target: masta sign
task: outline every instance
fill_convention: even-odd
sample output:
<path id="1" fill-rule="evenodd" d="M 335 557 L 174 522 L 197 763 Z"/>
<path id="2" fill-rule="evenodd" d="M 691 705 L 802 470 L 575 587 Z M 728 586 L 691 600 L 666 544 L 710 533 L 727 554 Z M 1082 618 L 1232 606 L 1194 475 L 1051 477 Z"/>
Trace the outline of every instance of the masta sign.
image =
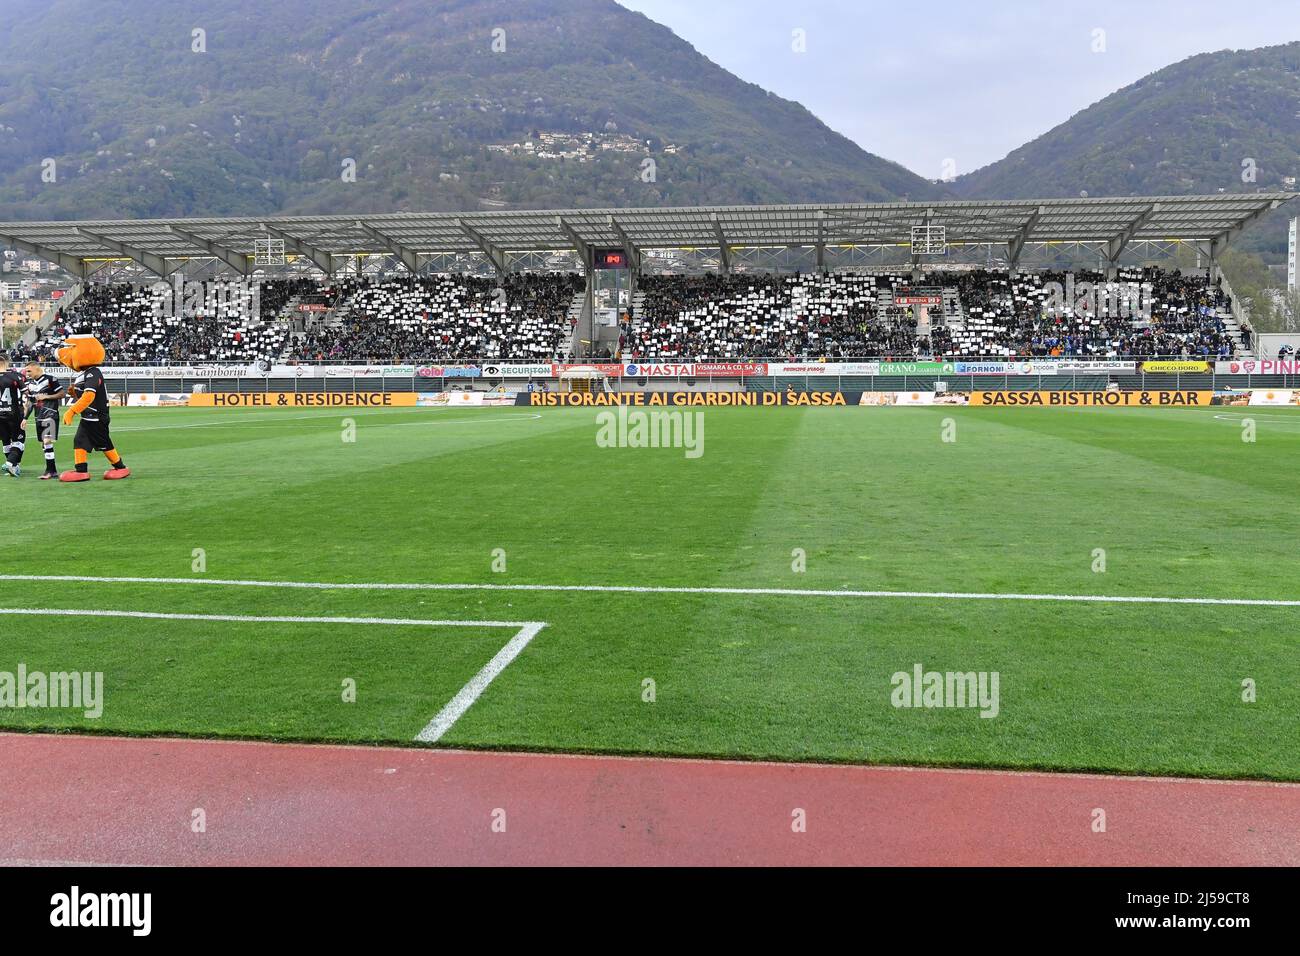
<path id="1" fill-rule="evenodd" d="M 696 374 L 694 364 L 630 363 L 623 366 L 623 375 L 630 378 L 651 377 L 690 377 Z"/>

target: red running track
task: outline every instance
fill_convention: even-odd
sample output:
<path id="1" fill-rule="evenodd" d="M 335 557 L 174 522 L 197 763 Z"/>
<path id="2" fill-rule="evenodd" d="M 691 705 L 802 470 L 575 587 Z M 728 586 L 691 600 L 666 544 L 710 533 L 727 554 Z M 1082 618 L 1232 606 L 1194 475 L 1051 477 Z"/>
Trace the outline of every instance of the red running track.
<path id="1" fill-rule="evenodd" d="M 0 734 L 0 863 L 343 865 L 587 864 L 1134 865 L 1300 865 L 1300 785 L 1105 776 L 499 753 L 183 740 Z M 1093 809 L 1106 812 L 1106 833 L 1092 832 Z M 207 832 L 191 832 L 192 813 L 202 808 Z M 796 807 L 805 812 L 806 833 L 791 829 Z M 505 810 L 505 832 L 493 832 L 493 813 Z"/>

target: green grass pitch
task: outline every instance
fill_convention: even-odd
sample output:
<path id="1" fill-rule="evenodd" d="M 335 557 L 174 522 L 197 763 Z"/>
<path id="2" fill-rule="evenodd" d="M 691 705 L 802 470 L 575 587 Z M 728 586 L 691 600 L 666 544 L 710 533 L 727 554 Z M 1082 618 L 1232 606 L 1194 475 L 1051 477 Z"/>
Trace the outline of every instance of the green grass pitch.
<path id="1" fill-rule="evenodd" d="M 38 481 L 40 446 L 29 447 L 26 476 L 0 484 L 7 534 L 0 574 L 184 578 L 173 584 L 0 580 L 4 609 L 122 610 L 186 615 L 378 618 L 547 624 L 442 736 L 439 745 L 1300 779 L 1300 607 L 512 590 L 327 590 L 201 585 L 204 580 L 609 585 L 1299 599 L 1300 410 L 865 408 L 703 409 L 704 454 L 692 460 L 679 449 L 598 448 L 595 409 L 418 409 L 373 410 L 115 410 L 113 436 L 135 476 L 118 483 L 97 480 L 74 485 Z M 57 709 L 0 709 L 2 728 L 415 744 L 413 739 L 514 636 L 513 628 L 4 615 L 0 671 L 103 671 L 105 703 L 99 719 Z M 992 720 L 971 709 L 896 709 L 890 676 L 920 663 L 926 670 L 1000 673 L 1000 711 Z M 1256 441 L 1242 441 L 1242 417 L 1256 419 Z M 59 441 L 60 467 L 71 465 L 70 434 Z M 344 442 L 345 418 L 355 421 L 355 442 Z M 356 701 L 343 700 L 344 681 L 355 681 Z M 951 417 L 956 441 L 940 440 Z"/>

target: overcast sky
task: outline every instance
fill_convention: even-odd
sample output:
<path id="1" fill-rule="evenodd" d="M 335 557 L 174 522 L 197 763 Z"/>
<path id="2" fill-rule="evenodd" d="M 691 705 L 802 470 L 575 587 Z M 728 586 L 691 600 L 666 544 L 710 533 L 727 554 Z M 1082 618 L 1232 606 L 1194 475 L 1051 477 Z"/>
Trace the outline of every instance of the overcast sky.
<path id="1" fill-rule="evenodd" d="M 618 0 L 668 27 L 706 56 L 743 79 L 804 105 L 830 126 L 871 152 L 901 163 L 930 180 L 945 175 L 944 160 L 951 158 L 959 175 L 993 162 L 1112 92 L 1160 68 L 1197 53 L 1272 45 L 1300 39 L 1300 3 L 1295 0 L 1026 0 L 890 0 Z M 794 52 L 794 30 L 802 30 L 807 52 Z"/>

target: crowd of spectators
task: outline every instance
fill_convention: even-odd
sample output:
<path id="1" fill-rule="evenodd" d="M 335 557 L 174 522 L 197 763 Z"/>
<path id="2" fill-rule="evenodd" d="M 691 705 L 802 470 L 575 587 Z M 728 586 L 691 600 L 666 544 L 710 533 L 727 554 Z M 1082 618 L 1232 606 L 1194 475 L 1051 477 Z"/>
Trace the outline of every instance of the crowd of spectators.
<path id="1" fill-rule="evenodd" d="M 1217 281 L 1155 269 L 1125 269 L 1109 282 L 1103 274 L 1088 271 L 1021 273 L 980 269 L 928 273 L 920 286 L 952 291 L 939 306 L 927 306 L 928 330 L 919 329 L 913 309 L 896 305 L 894 296 L 913 284 L 911 278 L 895 274 L 824 273 L 820 274 L 645 277 L 640 285 L 645 294 L 640 316 L 622 331 L 621 348 L 630 359 L 719 359 L 784 356 L 842 358 L 874 357 L 999 358 L 1047 356 L 1186 356 L 1211 359 L 1233 357 L 1241 343 L 1223 320 L 1231 306 Z"/>
<path id="2" fill-rule="evenodd" d="M 569 273 L 520 273 L 497 279 L 437 275 L 370 281 L 349 280 L 338 322 L 312 329 L 295 341 L 287 358 L 314 361 L 336 360 L 390 362 L 421 360 L 492 359 L 551 360 L 567 352 L 572 329 L 567 316 L 575 294 L 582 290 L 582 278 Z"/>
<path id="3" fill-rule="evenodd" d="M 639 314 L 622 318 L 617 355 L 626 360 L 727 360 L 762 357 L 831 358 L 945 358 L 1179 356 L 1211 359 L 1233 357 L 1241 343 L 1224 319 L 1231 307 L 1218 282 L 1173 271 L 1125 269 L 1111 282 L 1099 273 L 960 271 L 928 273 L 920 284 L 901 272 L 642 276 Z M 48 356 L 66 333 L 92 332 L 102 339 L 110 362 L 158 363 L 284 361 L 404 363 L 422 361 L 491 360 L 550 361 L 568 355 L 574 331 L 570 308 L 584 281 L 571 273 L 520 273 L 497 279 L 449 275 L 345 278 L 327 282 L 305 279 L 141 285 L 91 285 L 34 347 L 13 350 L 14 359 Z M 941 298 L 920 312 L 895 300 L 920 285 Z"/>
<path id="4" fill-rule="evenodd" d="M 782 275 L 760 274 L 689 276 L 646 276 L 639 285 L 645 295 L 640 314 L 623 333 L 620 343 L 624 354 L 634 360 L 655 359 L 732 358 L 814 354 L 834 358 L 917 355 L 930 343 L 917 335 L 917 322 L 910 307 L 894 305 L 894 293 L 911 285 L 910 278 L 896 274 L 826 273 Z"/>
<path id="5" fill-rule="evenodd" d="M 291 331 L 287 325 L 265 320 L 258 305 L 259 289 L 244 283 L 211 282 L 199 283 L 140 285 L 90 285 L 67 311 L 61 310 L 42 340 L 29 350 L 36 355 L 50 355 L 64 336 L 74 333 L 92 333 L 103 343 L 108 363 L 184 363 L 200 361 L 241 361 L 261 355 L 273 355 L 283 349 Z"/>
<path id="6" fill-rule="evenodd" d="M 1016 275 L 980 270 L 955 276 L 966 319 L 951 330 L 952 345 L 942 353 L 956 357 L 975 356 L 1162 356 L 1212 359 L 1233 357 L 1241 344 L 1223 321 L 1231 306 L 1218 281 L 1211 283 L 1203 276 L 1187 276 L 1178 271 L 1122 269 L 1112 281 L 1099 272 L 1041 272 Z"/>
<path id="7" fill-rule="evenodd" d="M 366 361 L 387 362 L 473 358 L 551 359 L 567 351 L 572 330 L 567 316 L 574 294 L 582 289 L 582 278 L 566 273 L 512 275 L 500 280 L 442 275 L 393 279 L 353 278 L 324 283 L 307 279 L 273 280 L 257 284 L 219 282 L 141 285 L 92 285 L 65 311 L 60 311 L 40 342 L 11 351 L 17 361 L 51 355 L 66 334 L 93 333 L 104 343 L 108 363 L 159 363 L 283 361 Z"/>

